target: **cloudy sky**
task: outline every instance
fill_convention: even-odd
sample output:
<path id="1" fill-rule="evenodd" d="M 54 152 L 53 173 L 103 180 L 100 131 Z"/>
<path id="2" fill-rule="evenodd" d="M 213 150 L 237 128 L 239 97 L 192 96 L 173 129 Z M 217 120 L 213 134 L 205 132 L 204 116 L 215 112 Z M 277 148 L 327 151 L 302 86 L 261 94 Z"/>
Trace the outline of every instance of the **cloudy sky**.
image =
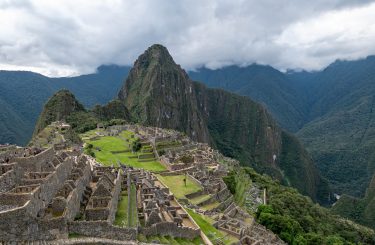
<path id="1" fill-rule="evenodd" d="M 116 0 L 34 0 L 0 0 L 0 69 L 11 70 L 29 70 L 52 76 L 66 76 L 93 72 L 101 64 L 131 65 L 137 57 L 149 46 L 154 43 L 161 43 L 169 49 L 176 62 L 188 70 L 203 66 L 215 68 L 233 64 L 246 65 L 253 63 L 268 64 L 282 70 L 289 68 L 313 70 L 320 69 L 337 59 L 357 59 L 375 53 L 375 1 L 355 0 L 225 0 L 159 0 L 128 0 L 124 1 Z"/>

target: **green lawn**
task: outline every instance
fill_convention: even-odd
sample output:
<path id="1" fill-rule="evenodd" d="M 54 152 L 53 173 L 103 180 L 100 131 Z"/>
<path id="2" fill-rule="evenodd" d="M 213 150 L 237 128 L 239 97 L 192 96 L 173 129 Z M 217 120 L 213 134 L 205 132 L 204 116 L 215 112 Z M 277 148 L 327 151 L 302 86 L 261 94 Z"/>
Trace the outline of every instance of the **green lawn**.
<path id="1" fill-rule="evenodd" d="M 194 204 L 198 204 L 209 199 L 212 196 L 205 194 L 203 194 L 203 195 L 195 197 L 195 198 L 190 199 L 190 202 Z"/>
<path id="2" fill-rule="evenodd" d="M 125 190 L 121 194 L 121 200 L 120 200 L 118 205 L 115 219 L 114 224 L 121 227 L 126 227 L 128 224 L 128 196 Z"/>
<path id="3" fill-rule="evenodd" d="M 206 211 L 207 210 L 211 210 L 219 206 L 220 204 L 219 202 L 215 201 L 215 202 L 207 204 L 201 207 L 201 209 Z"/>
<path id="4" fill-rule="evenodd" d="M 95 153 L 95 157 L 98 161 L 107 166 L 113 165 L 117 166 L 118 162 L 137 168 L 142 168 L 151 171 L 158 172 L 166 170 L 164 166 L 153 158 L 148 159 L 148 161 L 144 162 L 138 161 L 137 154 L 142 154 L 141 151 L 138 153 L 132 153 L 127 145 L 130 144 L 123 139 L 125 138 L 130 139 L 130 141 L 136 140 L 133 138 L 131 138 L 132 132 L 128 131 L 124 131 L 120 133 L 119 137 L 113 136 L 103 136 L 96 140 L 89 140 L 84 138 L 83 136 L 91 135 L 95 135 L 96 132 L 90 131 L 81 135 L 85 142 L 85 143 L 94 145 L 93 152 Z M 111 153 L 115 151 L 129 151 L 127 152 L 115 153 Z"/>
<path id="5" fill-rule="evenodd" d="M 130 187 L 130 203 L 128 217 L 128 226 L 131 227 L 136 227 L 138 222 L 137 206 L 136 199 L 136 188 L 134 184 L 133 183 Z"/>
<path id="6" fill-rule="evenodd" d="M 105 130 L 101 129 L 93 129 L 95 130 L 91 130 L 84 133 L 80 134 L 80 136 L 83 140 L 93 137 L 97 136 L 96 132 L 97 133 L 98 132 L 102 132 Z"/>
<path id="7" fill-rule="evenodd" d="M 212 220 L 205 216 L 196 213 L 192 210 L 190 209 L 186 209 L 189 214 L 195 221 L 198 225 L 204 234 L 215 244 L 222 242 L 222 243 L 227 244 L 231 244 L 239 241 L 238 240 L 238 239 L 223 232 L 216 229 L 212 224 Z"/>
<path id="8" fill-rule="evenodd" d="M 101 151 L 118 151 L 129 150 L 129 148 L 125 146 L 125 142 L 121 139 L 117 137 L 113 136 L 102 136 L 104 137 L 100 137 L 98 140 L 88 141 L 86 142 L 93 144 L 94 146 L 94 148 L 99 147 Z"/>
<path id="9" fill-rule="evenodd" d="M 194 240 L 189 240 L 185 238 L 175 238 L 168 236 L 149 236 L 147 237 L 141 234 L 139 234 L 137 238 L 137 240 L 141 242 L 148 243 L 154 242 L 156 241 L 161 244 L 183 245 L 200 245 L 204 244 L 204 243 L 201 237 L 199 236 L 193 239 Z"/>
<path id="10" fill-rule="evenodd" d="M 164 176 L 158 175 L 156 176 L 167 186 L 177 199 L 184 198 L 186 198 L 185 195 L 196 192 L 203 189 L 202 188 L 202 187 L 195 182 L 188 176 L 187 175 L 186 187 L 183 180 L 185 177 L 185 175 L 168 176 Z"/>
<path id="11" fill-rule="evenodd" d="M 130 139 L 130 141 L 134 141 L 136 138 L 134 135 L 134 133 L 130 131 L 122 131 L 119 135 L 120 137 L 124 137 L 125 138 Z M 133 135 L 133 139 L 132 137 Z"/>

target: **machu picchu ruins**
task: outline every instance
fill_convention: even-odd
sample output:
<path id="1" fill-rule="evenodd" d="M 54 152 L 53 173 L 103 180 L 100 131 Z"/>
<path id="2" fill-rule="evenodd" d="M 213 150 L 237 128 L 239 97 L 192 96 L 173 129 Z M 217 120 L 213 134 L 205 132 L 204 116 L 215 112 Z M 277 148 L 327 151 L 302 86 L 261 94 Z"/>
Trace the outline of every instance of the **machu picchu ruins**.
<path id="1" fill-rule="evenodd" d="M 133 124 L 112 126 L 105 128 L 100 125 L 90 134 L 82 137 L 86 147 L 66 143 L 64 137 L 58 137 L 38 146 L 20 147 L 13 145 L 2 145 L 0 149 L 0 243 L 5 244 L 35 242 L 32 244 L 68 244 L 76 239 L 100 239 L 109 243 L 134 241 L 153 236 L 165 236 L 187 240 L 200 239 L 201 243 L 212 244 L 284 244 L 276 235 L 255 222 L 254 218 L 235 203 L 233 197 L 222 178 L 228 172 L 228 166 L 219 163 L 218 159 L 225 159 L 221 154 L 204 143 L 198 143 L 191 140 L 184 134 L 176 131 Z M 111 151 L 114 155 L 123 153 L 134 154 L 133 159 L 146 165 L 158 160 L 163 167 L 162 171 L 149 171 L 142 168 L 138 168 L 119 160 L 104 165 L 86 153 L 88 142 L 94 142 L 102 137 L 120 137 L 127 150 Z M 230 238 L 223 236 L 214 239 L 205 235 L 191 214 L 208 217 L 213 220 L 212 226 Z M 54 122 L 51 127 L 68 130 L 70 126 L 60 122 Z M 176 188 L 187 189 L 190 184 L 194 187 L 189 193 L 174 193 Z M 139 153 L 134 152 L 132 145 L 140 143 Z M 181 186 L 170 184 L 173 179 L 180 180 Z M 104 151 L 99 147 L 90 146 L 98 153 Z"/>

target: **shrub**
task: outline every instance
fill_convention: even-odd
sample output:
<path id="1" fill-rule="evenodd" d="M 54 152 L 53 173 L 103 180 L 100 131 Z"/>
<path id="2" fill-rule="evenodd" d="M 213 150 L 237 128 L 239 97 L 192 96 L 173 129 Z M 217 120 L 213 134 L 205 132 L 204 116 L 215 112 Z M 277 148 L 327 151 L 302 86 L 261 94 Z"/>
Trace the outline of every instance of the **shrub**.
<path id="1" fill-rule="evenodd" d="M 134 152 L 138 152 L 140 150 L 142 146 L 139 139 L 135 140 L 132 144 L 132 151 Z"/>

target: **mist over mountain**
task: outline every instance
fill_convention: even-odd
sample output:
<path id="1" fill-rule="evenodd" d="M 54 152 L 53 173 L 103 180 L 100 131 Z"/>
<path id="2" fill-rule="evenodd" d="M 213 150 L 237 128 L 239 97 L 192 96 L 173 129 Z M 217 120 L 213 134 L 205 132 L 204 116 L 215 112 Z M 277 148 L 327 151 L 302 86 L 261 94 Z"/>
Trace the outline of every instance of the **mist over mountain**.
<path id="1" fill-rule="evenodd" d="M 268 66 L 253 65 L 246 67 L 228 67 L 216 70 L 203 69 L 190 73 L 194 79 L 199 80 L 212 87 L 220 87 L 244 95 L 248 96 L 265 105 L 281 126 L 296 134 L 312 155 L 322 173 L 330 182 L 333 189 L 339 193 L 346 193 L 355 196 L 363 196 L 372 176 L 375 171 L 374 138 L 375 125 L 373 120 L 375 85 L 375 56 L 370 56 L 365 59 L 353 61 L 336 61 L 322 71 L 312 72 L 303 71 L 282 73 Z"/>
<path id="2" fill-rule="evenodd" d="M 182 68 L 174 62 L 167 49 L 160 45 L 153 45 L 142 54 L 136 61 L 120 91 L 118 96 L 120 100 L 124 101 L 134 121 L 144 125 L 175 129 L 185 132 L 192 138 L 201 142 L 207 142 L 214 146 L 226 155 L 240 160 L 242 164 L 254 167 L 258 171 L 268 174 L 288 185 L 294 186 L 302 192 L 324 203 L 329 201 L 329 192 L 327 184 L 320 176 L 309 155 L 295 137 L 282 130 L 268 112 L 259 104 L 245 97 L 218 89 L 210 89 L 200 83 L 193 82 Z"/>
<path id="3" fill-rule="evenodd" d="M 97 104 L 104 104 L 113 99 L 130 68 L 113 65 L 99 67 L 96 73 L 74 77 L 50 78 L 33 72 L 17 71 L 0 71 L 0 101 L 2 112 L 0 117 L 5 117 L 0 122 L 0 143 L 15 143 L 21 145 L 25 145 L 31 138 L 35 124 L 44 104 L 50 96 L 60 89 L 68 89 L 74 93 L 77 97 L 85 106 L 90 108 Z"/>
<path id="4" fill-rule="evenodd" d="M 328 178 L 333 188 L 339 193 L 349 193 L 355 196 L 362 196 L 368 185 L 374 169 L 372 148 L 374 143 L 371 136 L 373 130 L 372 117 L 374 86 L 374 57 L 370 56 L 366 59 L 355 61 L 337 61 L 320 72 L 308 72 L 304 71 L 283 73 L 269 66 L 253 64 L 247 67 L 232 66 L 215 70 L 204 68 L 187 73 L 192 79 L 203 82 L 210 87 L 219 87 L 242 95 L 246 95 L 265 106 L 274 117 L 280 126 L 292 132 L 296 132 L 313 157 L 324 176 Z M 96 104 L 105 104 L 118 94 L 118 90 L 131 67 L 103 66 L 98 68 L 98 73 L 67 78 L 50 78 L 31 72 L 5 71 L 0 72 L 0 87 L 3 92 L 0 98 L 3 110 L 2 116 L 8 119 L 1 121 L 1 127 L 0 142 L 4 143 L 8 142 L 12 143 L 25 144 L 31 137 L 34 125 L 46 99 L 59 89 L 64 88 L 71 90 L 86 107 L 91 107 Z M 206 134 L 197 134 L 207 136 L 207 130 L 202 128 Z"/>

